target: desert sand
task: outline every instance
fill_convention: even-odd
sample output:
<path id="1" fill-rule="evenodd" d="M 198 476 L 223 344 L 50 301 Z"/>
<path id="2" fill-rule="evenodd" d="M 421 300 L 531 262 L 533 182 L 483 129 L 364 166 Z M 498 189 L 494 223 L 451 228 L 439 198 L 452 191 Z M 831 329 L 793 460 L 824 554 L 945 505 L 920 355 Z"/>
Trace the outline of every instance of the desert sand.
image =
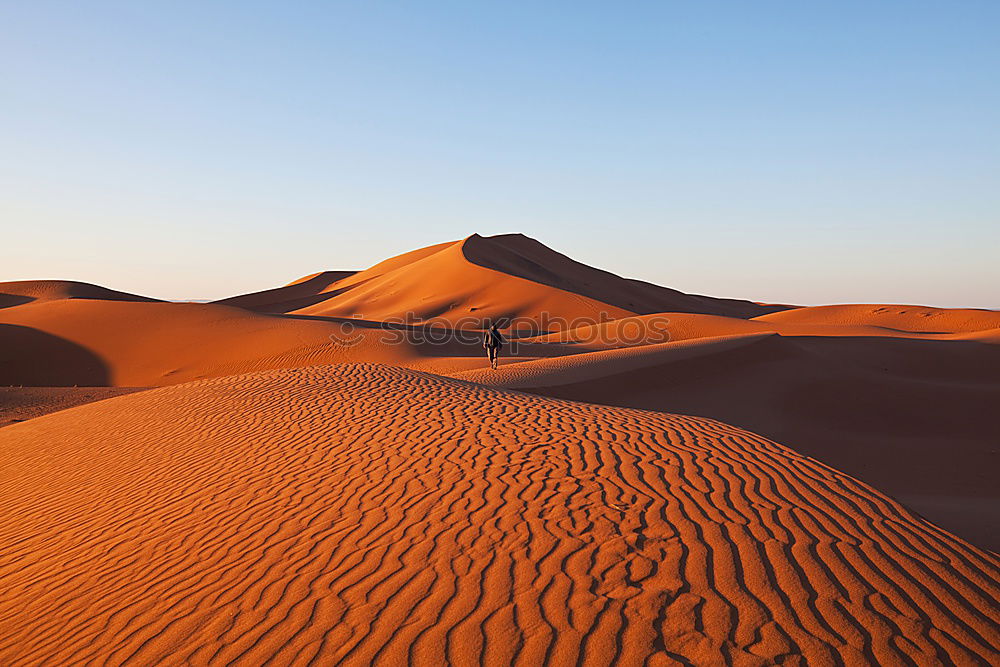
<path id="1" fill-rule="evenodd" d="M 142 390 L 138 388 L 110 387 L 0 387 L 0 427 L 25 421 L 40 416 L 72 407 Z"/>
<path id="2" fill-rule="evenodd" d="M 1000 312 L 872 303 L 806 307 L 700 296 L 626 279 L 576 262 L 524 236 L 472 237 L 403 254 L 361 271 L 320 271 L 286 285 L 205 304 L 164 302 L 81 282 L 43 281 L 0 282 L 0 664 L 741 664 L 997 664 L 1000 659 L 1000 490 L 995 473 L 1000 455 Z M 504 333 L 517 344 L 492 372 L 478 341 L 485 321 L 515 322 Z"/>

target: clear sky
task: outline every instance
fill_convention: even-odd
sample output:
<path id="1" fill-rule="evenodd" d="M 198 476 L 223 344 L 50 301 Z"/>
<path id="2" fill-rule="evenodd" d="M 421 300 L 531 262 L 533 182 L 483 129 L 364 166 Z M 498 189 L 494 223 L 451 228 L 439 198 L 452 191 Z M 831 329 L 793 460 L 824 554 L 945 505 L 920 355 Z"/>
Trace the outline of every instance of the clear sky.
<path id="1" fill-rule="evenodd" d="M 522 232 L 582 261 L 625 275 L 696 293 L 798 303 L 895 302 L 1000 308 L 1000 2 L 992 0 L 786 2 L 384 1 L 360 2 L 64 2 L 4 0 L 0 5 L 0 279 L 72 278 L 164 298 L 214 298 L 278 285 L 319 270 L 361 268 L 401 251 L 469 235 Z"/>

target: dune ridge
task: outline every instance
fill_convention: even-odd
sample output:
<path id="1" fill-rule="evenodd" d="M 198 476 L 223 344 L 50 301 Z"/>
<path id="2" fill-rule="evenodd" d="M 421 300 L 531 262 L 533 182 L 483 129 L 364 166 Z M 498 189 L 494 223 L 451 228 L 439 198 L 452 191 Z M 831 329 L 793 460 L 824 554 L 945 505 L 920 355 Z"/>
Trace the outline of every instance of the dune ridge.
<path id="1" fill-rule="evenodd" d="M 109 399 L 0 429 L 0 500 L 0 591 L 0 657 L 7 665 L 46 662 L 407 664 L 529 663 L 576 664 L 763 664 L 804 659 L 809 665 L 998 662 L 999 559 L 937 528 L 861 482 L 759 436 L 712 420 L 584 404 L 504 391 L 389 366 L 349 365 L 273 371 L 200 381 Z"/>
<path id="2" fill-rule="evenodd" d="M 158 299 L 118 291 L 85 282 L 61 280 L 27 280 L 0 282 L 0 309 L 32 302 L 71 299 L 84 299 L 141 302 L 158 302 Z"/>

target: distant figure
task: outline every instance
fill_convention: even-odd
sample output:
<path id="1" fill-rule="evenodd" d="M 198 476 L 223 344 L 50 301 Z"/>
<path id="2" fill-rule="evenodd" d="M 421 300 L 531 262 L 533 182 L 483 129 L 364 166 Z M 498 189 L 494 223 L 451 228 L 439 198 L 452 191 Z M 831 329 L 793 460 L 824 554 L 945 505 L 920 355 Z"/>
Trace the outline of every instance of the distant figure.
<path id="1" fill-rule="evenodd" d="M 484 333 L 483 342 L 483 346 L 487 351 L 493 371 L 497 369 L 500 350 L 502 346 L 506 341 L 500 333 L 496 323 L 492 323 Z"/>

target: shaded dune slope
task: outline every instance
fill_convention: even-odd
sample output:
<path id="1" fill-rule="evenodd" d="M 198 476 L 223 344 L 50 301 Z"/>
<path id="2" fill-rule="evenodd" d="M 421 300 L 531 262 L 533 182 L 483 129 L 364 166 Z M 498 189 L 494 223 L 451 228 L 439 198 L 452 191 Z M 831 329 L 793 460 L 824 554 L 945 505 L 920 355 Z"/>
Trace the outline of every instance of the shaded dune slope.
<path id="1" fill-rule="evenodd" d="M 952 531 L 984 547 L 1000 551 L 1000 499 L 995 476 L 1000 428 L 993 415 L 1000 400 L 1000 346 L 965 340 L 919 340 L 891 337 L 800 337 L 754 334 L 689 340 L 520 363 L 493 372 L 479 369 L 454 374 L 458 377 L 500 387 L 521 389 L 544 395 L 608 405 L 684 413 L 718 419 L 774 439 L 867 481 Z"/>
<path id="2" fill-rule="evenodd" d="M 485 368 L 470 369 L 447 374 L 451 377 L 499 388 L 525 390 L 553 385 L 563 385 L 601 379 L 634 370 L 642 370 L 655 366 L 675 363 L 693 358 L 708 357 L 715 359 L 721 353 L 753 345 L 776 334 L 765 333 L 721 336 L 708 339 L 686 340 L 592 351 L 583 351 L 572 355 L 527 361 L 511 365 L 501 366 L 496 370 Z"/>
<path id="3" fill-rule="evenodd" d="M 90 386 L 105 386 L 111 383 L 111 373 L 106 363 L 91 350 L 74 342 L 30 326 L 0 322 L 0 386 L 45 386 L 60 387 L 77 385 Z"/>
<path id="4" fill-rule="evenodd" d="M 6 664 L 93 662 L 156 664 L 206 663 L 490 664 L 770 664 L 800 657 L 809 664 L 997 664 L 999 560 L 938 529 L 862 483 L 759 436 L 712 420 L 583 404 L 509 392 L 389 367 L 351 365 L 265 372 L 173 386 L 86 405 L 0 429 L 0 660 Z"/>

